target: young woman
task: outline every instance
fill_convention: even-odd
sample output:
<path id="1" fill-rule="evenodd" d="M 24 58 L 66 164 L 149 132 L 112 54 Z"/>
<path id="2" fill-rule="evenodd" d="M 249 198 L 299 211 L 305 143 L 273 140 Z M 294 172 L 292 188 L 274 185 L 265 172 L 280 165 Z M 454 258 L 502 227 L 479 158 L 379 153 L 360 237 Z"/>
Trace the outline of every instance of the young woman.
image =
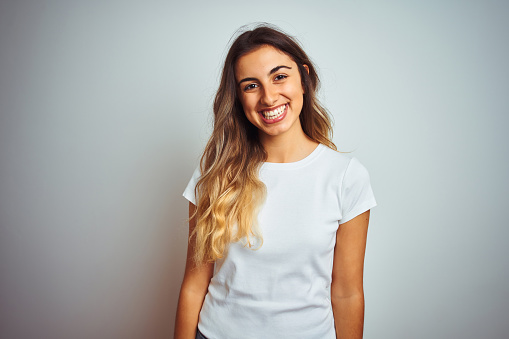
<path id="1" fill-rule="evenodd" d="M 328 114 L 315 97 L 319 81 L 314 66 L 295 40 L 275 28 L 260 26 L 238 36 L 231 46 L 225 61 L 220 84 L 214 103 L 214 129 L 200 163 L 184 193 L 189 202 L 190 235 L 185 273 L 179 297 L 175 331 L 175 338 L 237 339 L 242 338 L 362 338 L 364 303 L 363 288 L 363 264 L 370 209 L 376 205 L 366 169 L 357 161 L 339 153 L 331 140 L 332 130 Z"/>

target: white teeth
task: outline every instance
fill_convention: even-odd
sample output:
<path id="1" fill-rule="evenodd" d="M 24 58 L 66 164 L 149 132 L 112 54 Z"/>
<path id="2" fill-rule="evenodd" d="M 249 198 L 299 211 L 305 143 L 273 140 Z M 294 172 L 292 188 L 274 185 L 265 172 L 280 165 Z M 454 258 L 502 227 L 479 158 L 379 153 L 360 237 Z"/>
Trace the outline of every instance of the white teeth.
<path id="1" fill-rule="evenodd" d="M 271 111 L 263 111 L 262 113 L 265 118 L 271 120 L 279 117 L 284 112 L 286 108 L 286 104 L 285 104 Z"/>

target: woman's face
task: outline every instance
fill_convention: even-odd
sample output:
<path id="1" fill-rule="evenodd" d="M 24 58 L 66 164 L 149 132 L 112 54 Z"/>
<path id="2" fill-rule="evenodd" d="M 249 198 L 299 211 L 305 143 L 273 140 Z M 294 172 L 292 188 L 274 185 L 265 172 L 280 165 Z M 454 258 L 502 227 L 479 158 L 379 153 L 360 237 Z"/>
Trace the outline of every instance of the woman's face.
<path id="1" fill-rule="evenodd" d="M 235 66 L 235 76 L 237 84 L 237 92 L 247 118 L 260 131 L 260 137 L 274 137 L 286 134 L 291 135 L 291 132 L 302 131 L 299 118 L 303 105 L 303 96 L 304 92 L 299 71 L 296 63 L 287 55 L 272 46 L 263 46 L 239 58 Z"/>

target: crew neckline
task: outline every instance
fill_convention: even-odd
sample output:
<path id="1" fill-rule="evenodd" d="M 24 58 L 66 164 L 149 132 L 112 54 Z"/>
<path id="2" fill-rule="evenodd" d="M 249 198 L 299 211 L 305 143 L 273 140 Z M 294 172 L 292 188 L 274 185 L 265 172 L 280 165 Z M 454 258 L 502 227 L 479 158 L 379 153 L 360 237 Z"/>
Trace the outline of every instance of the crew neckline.
<path id="1" fill-rule="evenodd" d="M 299 168 L 307 165 L 313 161 L 326 147 L 322 144 L 318 144 L 316 148 L 308 155 L 304 158 L 300 160 L 294 162 L 282 163 L 265 162 L 261 165 L 263 169 L 282 169 L 282 170 Z"/>

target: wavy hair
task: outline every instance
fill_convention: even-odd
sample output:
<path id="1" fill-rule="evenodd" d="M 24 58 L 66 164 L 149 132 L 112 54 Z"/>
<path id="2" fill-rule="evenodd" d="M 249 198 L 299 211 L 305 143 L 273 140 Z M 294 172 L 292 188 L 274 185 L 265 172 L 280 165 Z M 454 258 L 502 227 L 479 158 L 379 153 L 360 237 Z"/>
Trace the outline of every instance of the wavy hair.
<path id="1" fill-rule="evenodd" d="M 212 262 L 223 257 L 230 242 L 243 241 L 245 246 L 255 249 L 262 245 L 262 237 L 257 226 L 257 213 L 265 198 L 266 188 L 258 176 L 260 167 L 266 159 L 267 155 L 258 138 L 258 129 L 247 120 L 238 96 L 234 69 L 239 58 L 260 47 L 268 45 L 274 47 L 289 56 L 298 66 L 304 91 L 303 106 L 300 116 L 300 121 L 304 132 L 310 139 L 336 150 L 336 147 L 332 141 L 332 126 L 330 117 L 325 108 L 321 106 L 316 97 L 319 81 L 314 65 L 295 39 L 272 25 L 262 24 L 251 30 L 245 31 L 236 38 L 231 45 L 225 60 L 219 87 L 213 104 L 214 120 L 212 134 L 206 146 L 200 162 L 201 176 L 196 186 L 197 207 L 193 216 L 197 224 L 191 235 L 195 242 L 195 262 Z"/>

